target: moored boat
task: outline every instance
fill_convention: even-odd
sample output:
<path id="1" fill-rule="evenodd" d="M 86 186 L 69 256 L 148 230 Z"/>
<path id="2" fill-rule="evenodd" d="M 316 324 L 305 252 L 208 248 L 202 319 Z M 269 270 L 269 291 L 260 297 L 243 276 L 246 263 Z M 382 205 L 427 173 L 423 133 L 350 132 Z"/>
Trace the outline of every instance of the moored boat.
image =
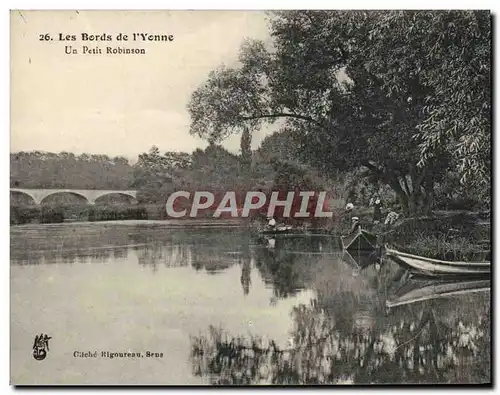
<path id="1" fill-rule="evenodd" d="M 352 251 L 371 251 L 375 249 L 377 244 L 377 236 L 363 229 L 359 226 L 356 232 L 352 234 L 344 236 L 341 236 L 342 245 L 345 250 Z"/>
<path id="2" fill-rule="evenodd" d="M 491 262 L 485 262 L 446 261 L 424 257 L 402 252 L 392 249 L 386 247 L 385 252 L 390 259 L 409 270 L 410 272 L 426 276 L 436 277 L 451 276 L 486 276 L 491 274 Z"/>

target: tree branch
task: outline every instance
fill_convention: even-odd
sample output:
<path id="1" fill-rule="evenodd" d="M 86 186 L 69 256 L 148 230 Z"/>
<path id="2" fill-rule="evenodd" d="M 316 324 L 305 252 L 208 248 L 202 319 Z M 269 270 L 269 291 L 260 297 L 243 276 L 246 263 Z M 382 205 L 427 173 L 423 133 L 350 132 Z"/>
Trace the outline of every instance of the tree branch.
<path id="1" fill-rule="evenodd" d="M 407 195 L 409 196 L 411 193 L 410 189 L 406 175 L 405 175 L 402 177 L 404 182 L 404 187 L 406 190 Z"/>
<path id="2" fill-rule="evenodd" d="M 299 119 L 307 121 L 312 123 L 320 127 L 321 128 L 326 129 L 324 125 L 318 121 L 310 117 L 304 115 L 288 113 L 280 112 L 281 113 L 267 114 L 263 114 L 252 116 L 243 116 L 239 118 L 243 120 L 248 120 L 266 118 L 275 118 L 286 117 Z"/>

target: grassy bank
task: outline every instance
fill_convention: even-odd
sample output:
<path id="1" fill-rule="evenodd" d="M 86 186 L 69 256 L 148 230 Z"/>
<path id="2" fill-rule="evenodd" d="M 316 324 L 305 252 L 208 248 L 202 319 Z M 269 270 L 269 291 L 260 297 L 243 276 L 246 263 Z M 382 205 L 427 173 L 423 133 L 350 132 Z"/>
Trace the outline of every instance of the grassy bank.
<path id="1" fill-rule="evenodd" d="M 114 221 L 135 221 L 139 220 L 160 221 L 169 221 L 169 223 L 211 223 L 215 222 L 220 223 L 235 220 L 228 213 L 224 213 L 218 218 L 214 218 L 214 210 L 204 210 L 199 212 L 195 218 L 187 216 L 179 218 L 175 218 L 168 216 L 165 209 L 165 205 L 153 204 L 134 204 L 128 205 L 120 204 L 118 205 L 69 205 L 47 206 L 30 206 L 12 205 L 10 208 L 10 224 L 15 225 L 35 223 L 52 223 Z M 247 222 L 245 219 L 237 218 L 237 222 Z"/>
<path id="2" fill-rule="evenodd" d="M 420 234 L 403 246 L 405 252 L 437 259 L 441 259 L 451 261 L 487 261 L 491 259 L 491 252 L 490 245 L 485 243 L 480 243 L 471 237 L 458 236 L 449 238 L 449 235 L 430 235 Z"/>
<path id="3" fill-rule="evenodd" d="M 63 205 L 59 206 L 10 206 L 10 224 L 14 225 L 32 223 L 59 223 L 77 221 L 98 221 L 144 219 L 148 219 L 148 215 L 146 209 L 139 205 L 78 205 Z"/>
<path id="4" fill-rule="evenodd" d="M 407 218 L 401 221 L 381 236 L 381 242 L 391 244 L 402 251 L 431 258 L 455 261 L 482 261 L 491 259 L 491 226 L 486 213 L 459 212 L 442 212 L 432 217 Z"/>

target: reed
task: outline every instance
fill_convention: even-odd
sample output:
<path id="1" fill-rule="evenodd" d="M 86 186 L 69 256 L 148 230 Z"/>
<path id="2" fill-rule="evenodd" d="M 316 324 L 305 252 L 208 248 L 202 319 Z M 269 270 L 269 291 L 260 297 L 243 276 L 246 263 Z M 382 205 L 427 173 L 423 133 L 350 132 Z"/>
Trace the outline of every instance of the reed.
<path id="1" fill-rule="evenodd" d="M 405 241 L 404 245 L 398 248 L 404 251 L 412 254 L 424 256 L 431 258 L 440 259 L 451 261 L 479 261 L 490 260 L 491 256 L 491 252 L 490 245 L 484 244 L 479 244 L 477 240 L 470 236 L 452 235 L 450 233 L 438 234 L 427 234 L 423 232 L 414 235 L 413 239 Z"/>

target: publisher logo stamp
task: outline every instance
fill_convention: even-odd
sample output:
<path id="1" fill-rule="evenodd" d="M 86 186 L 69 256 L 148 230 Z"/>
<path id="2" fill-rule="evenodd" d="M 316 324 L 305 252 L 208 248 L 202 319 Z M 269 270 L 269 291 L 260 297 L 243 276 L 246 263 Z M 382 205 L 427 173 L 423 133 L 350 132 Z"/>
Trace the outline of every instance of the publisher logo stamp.
<path id="1" fill-rule="evenodd" d="M 33 356 L 35 359 L 40 361 L 45 359 L 49 350 L 49 340 L 53 338 L 45 334 L 39 334 L 41 335 L 36 335 L 35 338 L 33 348 Z"/>

